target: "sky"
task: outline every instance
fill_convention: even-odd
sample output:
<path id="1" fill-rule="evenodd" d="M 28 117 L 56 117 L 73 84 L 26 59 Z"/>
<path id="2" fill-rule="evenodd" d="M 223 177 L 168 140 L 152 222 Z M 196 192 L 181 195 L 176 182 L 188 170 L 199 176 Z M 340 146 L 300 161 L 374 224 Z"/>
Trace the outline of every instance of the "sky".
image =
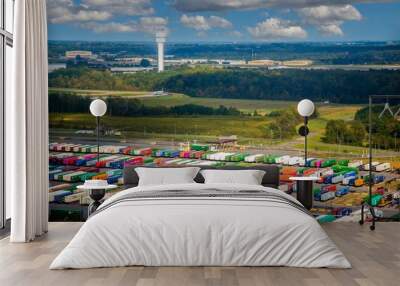
<path id="1" fill-rule="evenodd" d="M 152 41 L 157 33 L 166 33 L 169 42 L 294 42 L 317 41 L 383 41 L 400 40 L 400 1 L 380 0 L 168 0 L 164 1 L 140 0 L 47 0 L 49 40 L 131 41 Z"/>

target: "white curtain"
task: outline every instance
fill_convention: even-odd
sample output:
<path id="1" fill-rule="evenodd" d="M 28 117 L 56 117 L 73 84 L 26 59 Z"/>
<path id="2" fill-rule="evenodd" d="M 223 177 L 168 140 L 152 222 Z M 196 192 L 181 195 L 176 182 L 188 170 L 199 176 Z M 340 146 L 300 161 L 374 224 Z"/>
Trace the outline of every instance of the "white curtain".
<path id="1" fill-rule="evenodd" d="M 11 231 L 10 242 L 27 242 L 32 240 L 46 232 L 48 228 L 48 77 L 47 37 L 46 0 L 17 0 L 15 4 L 14 59 L 13 86 L 14 94 L 6 100 L 6 165 L 8 169 L 6 175 L 6 187 L 11 189 Z"/>

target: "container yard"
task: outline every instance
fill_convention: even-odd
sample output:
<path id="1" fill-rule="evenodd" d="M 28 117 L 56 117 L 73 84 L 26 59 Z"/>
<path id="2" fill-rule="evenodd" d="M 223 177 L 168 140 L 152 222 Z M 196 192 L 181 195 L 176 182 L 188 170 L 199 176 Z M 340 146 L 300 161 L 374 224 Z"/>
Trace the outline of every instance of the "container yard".
<path id="1" fill-rule="evenodd" d="M 371 167 L 374 172 L 373 178 L 369 178 L 368 171 L 370 166 L 361 160 L 347 160 L 331 158 L 309 158 L 305 165 L 304 158 L 297 156 L 267 154 L 229 151 L 225 152 L 215 150 L 204 144 L 193 144 L 180 148 L 162 148 L 143 146 L 123 146 L 109 145 L 99 146 L 100 158 L 97 162 L 97 147 L 93 145 L 61 143 L 50 143 L 49 148 L 49 186 L 50 220 L 85 220 L 87 215 L 87 209 L 90 199 L 87 192 L 77 189 L 76 186 L 90 179 L 102 179 L 107 180 L 109 184 L 118 184 L 120 188 L 110 191 L 106 197 L 123 189 L 123 168 L 127 165 L 163 166 L 174 165 L 186 165 L 190 166 L 199 165 L 220 166 L 225 165 L 248 166 L 259 164 L 275 164 L 280 166 L 280 184 L 279 189 L 295 196 L 296 188 L 289 178 L 293 176 L 316 176 L 320 178 L 314 185 L 314 207 L 313 212 L 320 222 L 339 220 L 358 211 L 362 203 L 368 199 L 368 184 L 371 179 L 373 183 L 373 205 L 384 211 L 388 211 L 394 215 L 399 215 L 400 179 L 398 174 L 400 163 L 374 162 Z"/>

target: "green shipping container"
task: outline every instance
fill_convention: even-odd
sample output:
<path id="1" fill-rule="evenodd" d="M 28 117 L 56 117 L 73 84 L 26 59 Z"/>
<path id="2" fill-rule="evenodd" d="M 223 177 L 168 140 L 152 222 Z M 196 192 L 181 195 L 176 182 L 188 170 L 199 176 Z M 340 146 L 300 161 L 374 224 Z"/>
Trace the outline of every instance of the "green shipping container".
<path id="1" fill-rule="evenodd" d="M 344 166 L 348 166 L 349 162 L 350 161 L 346 159 L 344 160 L 339 160 L 338 163 L 339 165 Z"/>
<path id="2" fill-rule="evenodd" d="M 324 161 L 322 164 L 322 166 L 323 168 L 330 167 L 336 164 L 336 160 L 332 159 L 331 159 Z"/>
<path id="3" fill-rule="evenodd" d="M 209 146 L 208 145 L 200 144 L 192 144 L 191 146 L 191 150 L 198 151 L 207 151 L 209 150 Z"/>

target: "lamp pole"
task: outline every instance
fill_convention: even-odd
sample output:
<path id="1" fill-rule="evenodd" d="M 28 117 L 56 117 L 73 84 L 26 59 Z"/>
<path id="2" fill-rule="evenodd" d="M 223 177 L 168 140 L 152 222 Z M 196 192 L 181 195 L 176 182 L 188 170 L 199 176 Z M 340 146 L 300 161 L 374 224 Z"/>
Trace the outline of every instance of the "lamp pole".
<path id="1" fill-rule="evenodd" d="M 100 125 L 100 116 L 96 116 L 97 130 L 96 129 L 97 133 L 96 131 L 97 135 L 96 133 L 97 137 L 97 161 L 98 163 L 100 158 L 99 155 L 99 141 L 100 129 L 99 131 Z"/>
<path id="2" fill-rule="evenodd" d="M 100 154 L 100 142 L 99 144 L 100 136 L 100 117 L 104 115 L 106 113 L 107 109 L 107 105 L 103 100 L 99 99 L 94 99 L 91 103 L 89 108 L 92 115 L 96 117 L 96 122 L 97 128 L 96 133 L 97 153 L 97 162 L 99 162 L 100 157 L 99 152 Z"/>
<path id="3" fill-rule="evenodd" d="M 307 132 L 308 128 L 307 126 L 308 124 L 308 118 L 306 115 L 304 118 L 304 122 L 305 130 L 306 130 L 304 138 L 305 138 L 304 151 L 305 162 L 304 165 L 305 167 L 307 164 L 307 140 L 308 130 Z"/>
<path id="4" fill-rule="evenodd" d="M 309 132 L 308 125 L 308 120 L 310 116 L 314 113 L 315 109 L 314 103 L 310 100 L 306 99 L 302 99 L 298 104 L 297 108 L 298 112 L 304 119 L 304 124 L 299 130 L 299 134 L 304 137 L 304 166 L 307 166 L 307 161 L 308 157 L 307 151 L 308 153 L 307 146 L 307 136 Z"/>

